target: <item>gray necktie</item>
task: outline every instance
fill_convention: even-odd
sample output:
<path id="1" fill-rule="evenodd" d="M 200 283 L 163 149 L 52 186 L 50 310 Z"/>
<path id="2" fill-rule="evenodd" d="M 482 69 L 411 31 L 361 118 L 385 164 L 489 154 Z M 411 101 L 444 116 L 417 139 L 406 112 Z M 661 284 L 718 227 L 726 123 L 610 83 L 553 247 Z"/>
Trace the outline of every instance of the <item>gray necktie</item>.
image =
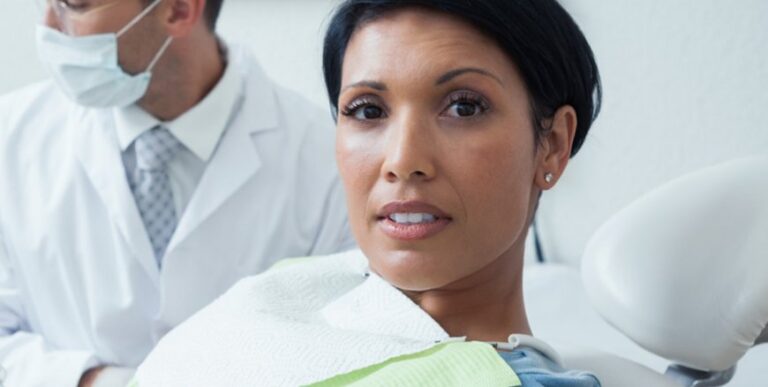
<path id="1" fill-rule="evenodd" d="M 166 166 L 182 145 L 166 128 L 156 127 L 144 133 L 135 140 L 136 164 L 137 170 L 131 185 L 132 191 L 159 265 L 177 225 L 177 218 L 169 179 Z"/>

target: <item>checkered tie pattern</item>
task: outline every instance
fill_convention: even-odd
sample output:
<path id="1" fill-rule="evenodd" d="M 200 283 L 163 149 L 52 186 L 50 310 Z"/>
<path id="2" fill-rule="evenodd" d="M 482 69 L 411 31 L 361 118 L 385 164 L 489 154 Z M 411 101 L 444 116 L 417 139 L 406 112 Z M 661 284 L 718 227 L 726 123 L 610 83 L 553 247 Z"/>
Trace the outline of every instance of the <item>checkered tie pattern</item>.
<path id="1" fill-rule="evenodd" d="M 177 225 L 177 219 L 169 177 L 167 171 L 167 164 L 175 155 L 182 145 L 168 129 L 158 126 L 144 133 L 136 139 L 134 144 L 136 155 L 137 169 L 131 188 L 138 208 L 153 248 L 156 260 L 160 266 L 164 254 Z"/>

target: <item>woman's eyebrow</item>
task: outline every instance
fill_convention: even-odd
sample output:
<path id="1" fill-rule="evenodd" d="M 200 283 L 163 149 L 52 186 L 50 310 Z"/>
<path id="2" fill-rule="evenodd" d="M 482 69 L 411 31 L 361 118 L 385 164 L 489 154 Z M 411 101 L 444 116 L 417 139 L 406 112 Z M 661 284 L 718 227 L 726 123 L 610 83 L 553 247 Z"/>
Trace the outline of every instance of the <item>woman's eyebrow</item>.
<path id="1" fill-rule="evenodd" d="M 470 67 L 465 68 L 461 68 L 449 71 L 443 75 L 438 78 L 435 84 L 439 86 L 457 77 L 467 73 L 474 73 L 486 76 L 491 78 L 503 86 L 503 83 L 500 78 L 488 71 L 478 68 Z"/>
<path id="2" fill-rule="evenodd" d="M 489 77 L 493 79 L 503 86 L 501 79 L 489 71 L 478 68 L 470 67 L 465 68 L 459 68 L 448 72 L 438 78 L 435 84 L 437 85 L 441 85 L 455 78 L 468 73 L 474 73 Z M 387 91 L 387 88 L 385 84 L 381 82 L 368 80 L 364 80 L 346 86 L 342 88 L 342 92 L 350 88 L 367 87 L 379 91 Z"/>
<path id="3" fill-rule="evenodd" d="M 387 89 L 386 85 L 382 82 L 372 81 L 363 80 L 346 86 L 341 90 L 342 92 L 348 89 L 353 88 L 364 87 L 373 89 L 379 91 L 386 91 Z"/>

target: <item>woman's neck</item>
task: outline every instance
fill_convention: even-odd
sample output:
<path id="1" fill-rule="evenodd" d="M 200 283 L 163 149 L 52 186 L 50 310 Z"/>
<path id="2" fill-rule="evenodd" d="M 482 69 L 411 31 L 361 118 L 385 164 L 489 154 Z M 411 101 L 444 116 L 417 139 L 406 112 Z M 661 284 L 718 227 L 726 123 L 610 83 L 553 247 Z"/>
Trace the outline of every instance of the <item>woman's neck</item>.
<path id="1" fill-rule="evenodd" d="M 531 335 L 531 331 L 525 310 L 522 286 L 522 266 L 523 249 L 521 248 L 511 254 L 506 254 L 500 257 L 490 265 L 475 273 L 440 289 L 417 292 L 403 292 L 440 324 L 447 333 L 453 337 L 466 336 L 469 340 L 486 341 L 499 341 L 506 342 L 509 335 L 514 333 Z"/>

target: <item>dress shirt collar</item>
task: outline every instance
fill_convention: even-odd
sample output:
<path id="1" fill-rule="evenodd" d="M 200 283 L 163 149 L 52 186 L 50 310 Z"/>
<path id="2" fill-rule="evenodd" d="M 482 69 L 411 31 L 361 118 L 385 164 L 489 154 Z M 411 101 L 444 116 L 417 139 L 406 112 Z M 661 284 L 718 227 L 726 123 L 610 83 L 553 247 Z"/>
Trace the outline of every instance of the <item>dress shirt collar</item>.
<path id="1" fill-rule="evenodd" d="M 242 76 L 235 63 L 228 63 L 219 82 L 205 98 L 190 110 L 171 122 L 162 122 L 155 118 L 135 104 L 124 108 L 114 109 L 115 124 L 119 143 L 122 151 L 126 150 L 136 138 L 146 131 L 160 125 L 166 128 L 187 148 L 203 161 L 207 162 L 212 155 L 230 119 L 232 113 L 242 94 Z"/>

